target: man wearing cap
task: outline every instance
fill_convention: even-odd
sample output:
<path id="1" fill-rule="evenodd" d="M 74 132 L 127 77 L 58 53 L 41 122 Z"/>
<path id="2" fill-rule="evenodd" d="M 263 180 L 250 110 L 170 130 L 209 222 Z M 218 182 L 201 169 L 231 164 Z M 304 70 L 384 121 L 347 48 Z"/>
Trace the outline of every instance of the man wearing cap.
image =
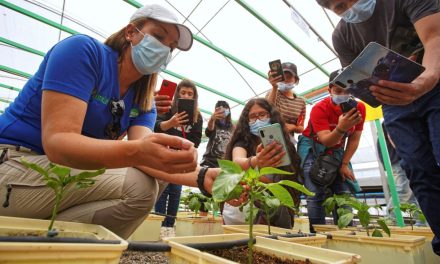
<path id="1" fill-rule="evenodd" d="M 304 122 L 306 110 L 306 103 L 304 98 L 300 97 L 293 92 L 293 88 L 298 84 L 299 80 L 297 72 L 297 68 L 295 64 L 288 62 L 282 63 L 285 80 L 281 81 L 283 76 L 272 77 L 277 72 L 269 71 L 268 75 L 268 79 L 273 88 L 266 94 L 266 99 L 277 108 L 286 124 L 286 128 L 291 136 L 292 143 L 296 143 L 294 137 L 294 133 L 301 133 L 304 129 Z"/>
<path id="2" fill-rule="evenodd" d="M 3 200 L 0 215 L 44 219 L 50 218 L 55 196 L 40 174 L 22 165 L 19 158 L 23 156 L 26 161 L 47 168 L 52 162 L 71 168 L 73 176 L 81 170 L 95 170 L 106 167 L 106 172 L 96 177 L 96 182 L 90 187 L 79 189 L 69 186 L 59 209 L 57 220 L 74 221 L 103 225 L 123 238 L 128 238 L 149 213 L 157 199 L 158 187 L 156 179 L 178 184 L 197 186 L 204 191 L 211 189 L 213 179 L 218 172 L 214 169 L 202 170 L 197 168 L 196 150 L 191 142 L 175 136 L 152 133 L 156 116 L 153 98 L 158 72 L 165 68 L 174 49 L 189 50 L 192 44 L 192 34 L 188 28 L 178 23 L 177 17 L 166 9 L 158 5 L 147 5 L 136 11 L 126 26 L 109 37 L 104 43 L 85 35 L 72 36 L 56 44 L 47 54 L 36 72 L 25 85 L 22 91 L 0 117 L 0 196 Z M 125 134 L 129 140 L 120 140 Z"/>
<path id="3" fill-rule="evenodd" d="M 440 256 L 440 113 L 440 0 L 316 0 L 321 6 L 331 10 L 341 18 L 333 33 L 333 44 L 343 67 L 350 64 L 370 42 L 376 42 L 422 64 L 426 69 L 420 76 L 410 83 L 398 83 L 384 80 L 380 81 L 377 86 L 369 86 L 372 93 L 383 105 L 384 122 L 389 134 L 395 143 L 398 155 L 402 158 L 406 173 L 410 181 L 410 185 L 430 226 L 435 235 L 432 243 L 434 252 Z"/>

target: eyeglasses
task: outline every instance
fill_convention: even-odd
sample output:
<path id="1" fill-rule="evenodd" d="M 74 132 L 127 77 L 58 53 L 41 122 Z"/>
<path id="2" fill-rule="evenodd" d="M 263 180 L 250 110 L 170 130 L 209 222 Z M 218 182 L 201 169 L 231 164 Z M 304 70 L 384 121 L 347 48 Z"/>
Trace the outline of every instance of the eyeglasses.
<path id="1" fill-rule="evenodd" d="M 108 124 L 105 129 L 105 135 L 110 139 L 114 140 L 118 139 L 119 136 L 121 132 L 121 119 L 125 109 L 125 105 L 123 100 L 116 101 L 112 100 L 109 103 L 109 108 L 110 112 L 112 115 L 112 119 L 111 123 Z"/>
<path id="2" fill-rule="evenodd" d="M 258 118 L 259 120 L 264 119 L 269 117 L 269 113 L 267 111 L 264 111 L 250 115 L 249 116 L 249 122 L 255 122 Z"/>

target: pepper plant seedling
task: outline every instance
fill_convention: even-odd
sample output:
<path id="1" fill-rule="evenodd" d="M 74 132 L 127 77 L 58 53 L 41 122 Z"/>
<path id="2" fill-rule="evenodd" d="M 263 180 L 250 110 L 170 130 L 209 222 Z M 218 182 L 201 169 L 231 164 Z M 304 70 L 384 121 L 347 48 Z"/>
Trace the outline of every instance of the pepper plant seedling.
<path id="1" fill-rule="evenodd" d="M 371 223 L 371 216 L 369 212 L 369 208 L 375 208 L 378 210 L 381 208 L 378 206 L 370 206 L 365 203 L 347 195 L 334 195 L 332 197 L 327 198 L 323 204 L 325 208 L 327 214 L 331 213 L 334 209 L 336 205 L 338 206 L 337 213 L 339 217 L 338 220 L 338 227 L 341 229 L 347 226 L 352 221 L 354 217 L 354 213 L 349 209 L 347 207 L 357 210 L 357 216 L 361 224 L 366 230 L 368 236 L 370 236 L 369 229 Z M 384 232 L 389 236 L 391 236 L 390 231 L 384 219 L 381 218 L 377 220 L 377 223 Z M 383 237 L 382 233 L 374 224 L 373 227 L 374 229 L 372 235 L 374 237 Z"/>
<path id="2" fill-rule="evenodd" d="M 409 214 L 410 220 L 411 229 L 414 230 L 415 219 L 416 215 L 418 215 L 418 219 L 422 222 L 426 222 L 426 219 L 423 213 L 419 207 L 416 204 L 402 203 L 400 206 L 401 211 Z"/>
<path id="3" fill-rule="evenodd" d="M 71 168 L 66 167 L 50 163 L 48 169 L 45 169 L 34 163 L 29 163 L 25 160 L 21 158 L 21 163 L 25 166 L 41 174 L 46 182 L 46 185 L 54 190 L 55 196 L 55 203 L 52 212 L 51 220 L 48 229 L 48 235 L 52 233 L 52 228 L 58 212 L 59 206 L 65 194 L 67 189 L 71 184 L 75 184 L 75 187 L 78 189 L 86 188 L 91 186 L 96 182 L 93 178 L 104 173 L 105 172 L 105 168 L 100 169 L 95 171 L 84 171 L 76 175 L 71 175 Z"/>
<path id="4" fill-rule="evenodd" d="M 194 212 L 196 217 L 200 210 L 200 212 L 212 212 L 213 218 L 214 216 L 216 211 L 220 210 L 219 209 L 218 203 L 214 202 L 214 200 L 203 195 L 204 194 L 189 192 L 188 194 L 181 198 L 184 205 L 188 206 L 189 209 Z"/>
<path id="5" fill-rule="evenodd" d="M 260 181 L 260 176 L 272 174 L 283 174 L 285 175 L 293 173 L 270 167 L 258 169 L 250 168 L 244 172 L 238 164 L 228 160 L 218 160 L 221 171 L 219 175 L 215 180 L 213 185 L 212 192 L 214 201 L 219 203 L 239 198 L 243 193 L 247 193 L 248 199 L 242 204 L 246 217 L 246 221 L 249 226 L 248 259 L 248 263 L 253 263 L 253 225 L 259 209 L 254 206 L 256 202 L 265 213 L 268 219 L 268 211 L 279 207 L 280 206 L 285 206 L 295 211 L 294 202 L 291 195 L 285 187 L 291 187 L 310 196 L 315 195 L 300 184 L 289 180 L 284 180 L 274 183 L 264 183 Z"/>

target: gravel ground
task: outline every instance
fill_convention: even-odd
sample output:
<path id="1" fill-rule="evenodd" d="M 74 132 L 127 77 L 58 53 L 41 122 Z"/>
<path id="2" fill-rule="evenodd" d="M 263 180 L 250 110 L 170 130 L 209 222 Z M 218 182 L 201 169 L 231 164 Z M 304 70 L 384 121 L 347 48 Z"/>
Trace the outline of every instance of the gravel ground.
<path id="1" fill-rule="evenodd" d="M 128 250 L 124 251 L 121 257 L 119 264 L 135 264 L 139 263 L 146 264 L 167 264 L 169 263 L 168 258 L 165 253 L 159 252 L 149 252 L 133 251 Z"/>

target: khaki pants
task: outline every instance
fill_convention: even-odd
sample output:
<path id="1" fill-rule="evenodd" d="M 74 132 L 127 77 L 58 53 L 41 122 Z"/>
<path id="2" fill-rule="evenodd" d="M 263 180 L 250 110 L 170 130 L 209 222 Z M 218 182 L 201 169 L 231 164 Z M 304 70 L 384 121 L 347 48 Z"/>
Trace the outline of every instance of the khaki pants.
<path id="1" fill-rule="evenodd" d="M 157 198 L 159 188 L 157 181 L 153 178 L 134 168 L 122 168 L 120 169 L 109 169 L 103 174 L 94 178 L 96 182 L 93 186 L 83 189 L 76 189 L 74 185 L 69 187 L 60 205 L 57 220 L 98 224 L 104 226 L 125 239 L 131 235 L 147 216 L 154 205 Z M 0 185 L 0 211 L 0 215 L 31 218 L 46 219 L 50 218 L 55 199 L 54 191 L 48 187 L 40 174 L 23 166 L 19 161 L 22 157 L 28 162 L 37 164 L 46 169 L 50 162 L 46 155 L 39 155 L 23 148 L 17 149 L 13 146 L 7 145 L 0 145 L 0 163 Z M 80 170 L 72 169 L 71 175 L 76 175 Z M 8 189 L 9 193 L 8 206 L 5 205 Z"/>

